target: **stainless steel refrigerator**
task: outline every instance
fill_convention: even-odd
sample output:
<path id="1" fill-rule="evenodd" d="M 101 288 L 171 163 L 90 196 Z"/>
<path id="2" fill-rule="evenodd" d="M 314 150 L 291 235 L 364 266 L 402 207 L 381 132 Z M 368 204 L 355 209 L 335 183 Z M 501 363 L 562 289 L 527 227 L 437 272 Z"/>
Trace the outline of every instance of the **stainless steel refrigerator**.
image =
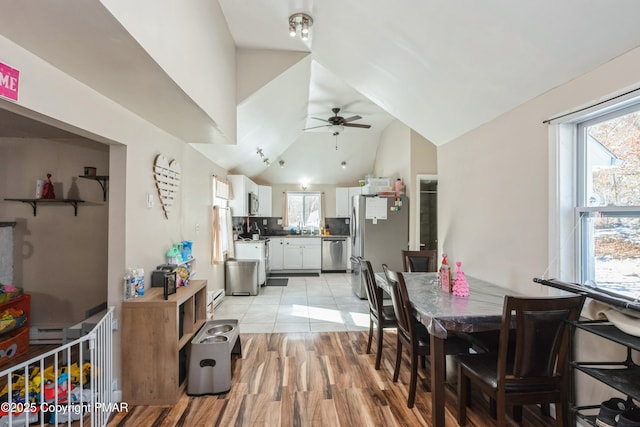
<path id="1" fill-rule="evenodd" d="M 351 217 L 352 256 L 361 256 L 366 260 L 370 261 L 375 272 L 382 271 L 382 263 L 387 264 L 393 271 L 403 271 L 401 251 L 409 248 L 409 199 L 405 197 L 384 197 L 360 195 L 353 197 L 353 205 Z M 352 286 L 354 294 L 362 299 L 367 299 L 365 280 L 357 264 L 352 264 Z"/>

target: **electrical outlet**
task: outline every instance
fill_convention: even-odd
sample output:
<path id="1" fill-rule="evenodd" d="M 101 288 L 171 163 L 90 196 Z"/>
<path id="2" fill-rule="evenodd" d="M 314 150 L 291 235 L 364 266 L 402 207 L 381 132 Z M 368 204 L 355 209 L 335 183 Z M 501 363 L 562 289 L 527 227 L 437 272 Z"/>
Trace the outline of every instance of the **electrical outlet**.
<path id="1" fill-rule="evenodd" d="M 112 319 L 112 330 L 116 331 L 117 329 L 118 331 L 118 320 L 116 319 Z"/>
<path id="2" fill-rule="evenodd" d="M 349 224 L 350 223 L 350 219 L 348 218 L 345 219 L 345 224 Z"/>
<path id="3" fill-rule="evenodd" d="M 147 198 L 146 202 L 147 204 L 147 208 L 151 209 L 153 207 L 154 203 L 153 196 L 151 193 L 147 193 Z"/>
<path id="4" fill-rule="evenodd" d="M 282 219 L 278 219 L 277 222 L 278 225 L 282 225 Z"/>
<path id="5" fill-rule="evenodd" d="M 263 220 L 262 224 L 266 226 L 268 221 L 266 220 L 268 219 L 263 219 Z"/>
<path id="6" fill-rule="evenodd" d="M 111 390 L 116 391 L 114 390 L 118 390 L 118 381 L 117 379 L 113 379 L 112 382 L 112 386 Z"/>
<path id="7" fill-rule="evenodd" d="M 200 225 L 201 224 L 197 223 L 195 225 L 195 232 L 196 234 L 199 233 L 200 229 Z"/>

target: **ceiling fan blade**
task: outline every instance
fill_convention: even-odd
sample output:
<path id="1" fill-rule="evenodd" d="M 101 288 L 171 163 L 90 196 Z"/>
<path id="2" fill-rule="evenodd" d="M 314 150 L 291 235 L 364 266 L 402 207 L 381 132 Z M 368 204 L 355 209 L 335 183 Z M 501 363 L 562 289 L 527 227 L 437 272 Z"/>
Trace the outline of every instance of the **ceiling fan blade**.
<path id="1" fill-rule="evenodd" d="M 311 117 L 311 119 L 319 120 L 329 123 L 329 121 L 325 119 L 315 117 Z"/>
<path id="2" fill-rule="evenodd" d="M 349 122 L 357 120 L 362 119 L 362 117 L 358 115 L 357 115 L 346 118 L 341 121 L 345 122 Z"/>
<path id="3" fill-rule="evenodd" d="M 366 124 L 348 123 L 342 123 L 341 125 L 345 127 L 349 127 L 366 128 L 371 128 L 371 125 Z"/>
<path id="4" fill-rule="evenodd" d="M 312 127 L 302 129 L 303 131 L 308 130 L 314 129 L 318 128 L 331 126 L 330 124 L 328 125 L 323 125 Z"/>

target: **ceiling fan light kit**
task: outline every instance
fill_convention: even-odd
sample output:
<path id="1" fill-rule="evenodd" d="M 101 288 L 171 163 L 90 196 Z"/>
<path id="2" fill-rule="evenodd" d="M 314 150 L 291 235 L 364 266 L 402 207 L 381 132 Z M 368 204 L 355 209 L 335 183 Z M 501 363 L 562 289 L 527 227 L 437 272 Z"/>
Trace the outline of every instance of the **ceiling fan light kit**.
<path id="1" fill-rule="evenodd" d="M 289 35 L 294 38 L 300 28 L 300 33 L 302 41 L 307 41 L 309 36 L 309 30 L 313 23 L 313 18 L 309 15 L 305 13 L 295 13 L 289 17 Z"/>

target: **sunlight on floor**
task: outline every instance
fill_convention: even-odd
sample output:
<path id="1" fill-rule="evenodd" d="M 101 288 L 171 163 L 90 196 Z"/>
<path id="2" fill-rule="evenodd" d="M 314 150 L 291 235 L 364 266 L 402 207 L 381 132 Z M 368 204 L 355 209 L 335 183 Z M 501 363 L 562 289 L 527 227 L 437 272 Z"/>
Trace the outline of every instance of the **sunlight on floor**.
<path id="1" fill-rule="evenodd" d="M 339 310 L 321 308 L 317 307 L 309 306 L 308 309 L 308 318 L 311 319 L 321 320 L 329 322 L 338 323 L 343 324 L 344 322 Z"/>
<path id="2" fill-rule="evenodd" d="M 369 314 L 354 312 L 348 312 L 351 317 L 353 321 L 356 326 L 368 327 L 369 325 Z"/>

